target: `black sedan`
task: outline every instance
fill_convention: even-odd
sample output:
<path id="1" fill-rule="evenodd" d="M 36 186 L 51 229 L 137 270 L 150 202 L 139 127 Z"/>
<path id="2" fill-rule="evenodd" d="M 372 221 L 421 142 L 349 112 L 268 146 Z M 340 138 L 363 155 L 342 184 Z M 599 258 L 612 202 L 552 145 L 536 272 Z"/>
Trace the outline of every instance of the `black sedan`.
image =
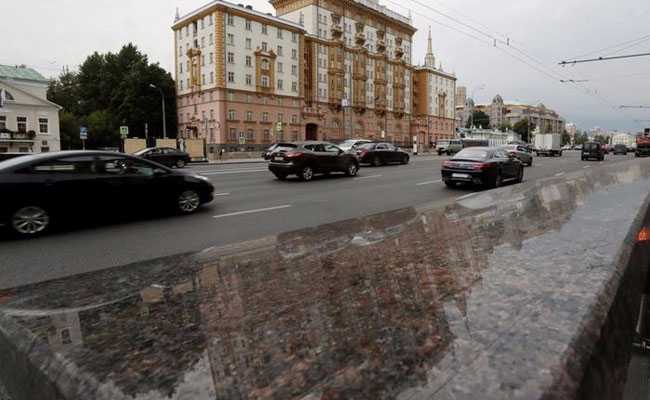
<path id="1" fill-rule="evenodd" d="M 283 180 L 289 175 L 297 175 L 301 180 L 306 181 L 312 180 L 315 174 L 321 173 L 328 174 L 332 172 L 342 172 L 349 176 L 356 176 L 359 169 L 359 162 L 354 154 L 346 153 L 334 144 L 328 142 L 312 141 L 304 142 L 279 143 L 270 159 L 269 169 L 278 179 Z"/>
<path id="2" fill-rule="evenodd" d="M 214 188 L 207 178 L 187 172 L 175 171 L 156 163 L 120 153 L 93 151 L 68 151 L 27 156 L 0 162 L 0 193 L 11 193 L 3 198 L 3 206 L 0 210 L 0 224 L 9 228 L 18 236 L 31 237 L 44 233 L 54 225 L 67 225 L 73 222 L 82 222 L 132 214 L 136 215 L 153 210 L 174 210 L 180 214 L 192 214 L 203 204 L 212 201 Z"/>
<path id="3" fill-rule="evenodd" d="M 520 183 L 523 179 L 523 164 L 515 157 L 507 154 L 505 150 L 501 148 L 479 147 L 474 147 L 461 150 L 450 160 L 444 161 L 441 172 L 444 183 L 449 187 L 454 187 L 460 183 L 481 185 L 494 188 L 501 186 L 505 181 L 510 181 Z"/>
<path id="4" fill-rule="evenodd" d="M 190 155 L 183 151 L 172 148 L 146 148 L 134 153 L 135 156 L 159 163 L 169 167 L 184 168 L 191 160 Z"/>
<path id="5" fill-rule="evenodd" d="M 378 142 L 369 143 L 363 144 L 358 148 L 357 153 L 359 159 L 362 164 L 370 164 L 377 167 L 379 166 L 393 163 L 408 164 L 410 159 L 409 154 L 398 147 L 390 143 Z"/>

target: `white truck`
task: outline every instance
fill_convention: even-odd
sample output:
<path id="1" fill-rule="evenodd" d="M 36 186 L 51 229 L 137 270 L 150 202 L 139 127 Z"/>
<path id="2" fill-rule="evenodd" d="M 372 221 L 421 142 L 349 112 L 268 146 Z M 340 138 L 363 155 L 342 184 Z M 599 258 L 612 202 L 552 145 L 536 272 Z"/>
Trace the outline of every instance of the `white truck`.
<path id="1" fill-rule="evenodd" d="M 539 133 L 535 135 L 535 151 L 538 156 L 562 156 L 561 138 L 561 134 L 554 133 L 540 134 Z"/>

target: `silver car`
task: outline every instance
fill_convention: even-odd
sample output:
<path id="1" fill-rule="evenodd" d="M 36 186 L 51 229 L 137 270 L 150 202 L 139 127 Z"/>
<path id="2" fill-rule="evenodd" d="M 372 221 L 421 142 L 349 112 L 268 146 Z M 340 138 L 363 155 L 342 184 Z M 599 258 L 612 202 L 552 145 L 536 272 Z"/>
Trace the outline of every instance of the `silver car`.
<path id="1" fill-rule="evenodd" d="M 528 166 L 532 166 L 533 162 L 533 157 L 532 153 L 528 147 L 521 145 L 514 144 L 510 145 L 503 146 L 503 149 L 507 151 L 511 155 L 520 160 L 524 165 Z"/>

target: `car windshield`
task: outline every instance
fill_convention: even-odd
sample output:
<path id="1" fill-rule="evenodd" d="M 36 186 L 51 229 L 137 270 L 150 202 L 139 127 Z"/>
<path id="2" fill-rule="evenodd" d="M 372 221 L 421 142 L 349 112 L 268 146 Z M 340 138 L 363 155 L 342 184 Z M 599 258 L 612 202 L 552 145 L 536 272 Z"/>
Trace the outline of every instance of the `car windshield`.
<path id="1" fill-rule="evenodd" d="M 600 144 L 594 143 L 587 143 L 584 145 L 584 149 L 587 150 L 593 150 L 598 149 L 599 145 Z"/>
<path id="2" fill-rule="evenodd" d="M 465 149 L 456 154 L 453 158 L 455 160 L 459 159 L 466 160 L 485 161 L 489 156 L 489 151 L 480 149 L 473 149 Z"/>
<path id="3" fill-rule="evenodd" d="M 275 148 L 274 148 L 271 150 L 278 151 L 289 151 L 297 148 L 298 147 L 296 144 L 288 143 L 278 143 Z"/>

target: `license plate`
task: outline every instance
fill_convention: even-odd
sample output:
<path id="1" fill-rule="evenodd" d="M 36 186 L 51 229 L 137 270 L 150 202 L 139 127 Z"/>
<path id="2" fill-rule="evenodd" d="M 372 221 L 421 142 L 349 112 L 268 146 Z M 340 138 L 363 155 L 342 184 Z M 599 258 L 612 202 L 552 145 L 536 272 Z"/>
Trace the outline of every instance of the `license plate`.
<path id="1" fill-rule="evenodd" d="M 282 161 L 284 160 L 284 156 L 277 156 L 273 158 L 274 162 L 276 160 Z"/>
<path id="2" fill-rule="evenodd" d="M 453 173 L 452 176 L 452 178 L 457 178 L 468 179 L 469 177 L 469 175 L 467 174 L 457 173 Z"/>

